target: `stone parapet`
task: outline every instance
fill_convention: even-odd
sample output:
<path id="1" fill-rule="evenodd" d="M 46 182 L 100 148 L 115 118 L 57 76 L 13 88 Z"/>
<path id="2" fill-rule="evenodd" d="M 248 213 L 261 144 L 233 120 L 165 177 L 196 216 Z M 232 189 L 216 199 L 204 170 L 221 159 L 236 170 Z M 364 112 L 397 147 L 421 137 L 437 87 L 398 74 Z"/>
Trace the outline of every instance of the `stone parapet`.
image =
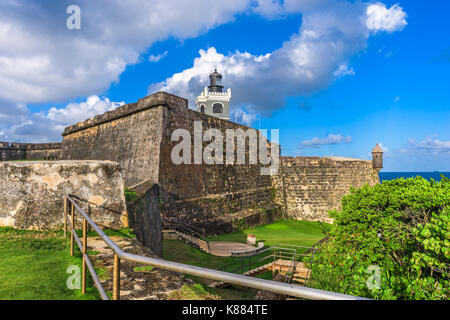
<path id="1" fill-rule="evenodd" d="M 0 226 L 8 226 L 20 229 L 29 229 L 44 230 L 61 228 L 63 223 L 64 195 L 71 194 L 83 210 L 90 215 L 94 222 L 103 227 L 114 228 L 119 228 L 128 226 L 122 178 L 119 165 L 110 161 L 34 161 L 30 162 L 0 162 L 0 175 L 2 179 L 0 186 Z"/>
<path id="2" fill-rule="evenodd" d="M 380 182 L 377 170 L 373 168 L 372 161 L 352 158 L 338 157 L 281 157 L 279 175 L 272 176 L 273 186 L 277 191 L 276 200 L 284 209 L 285 215 L 291 218 L 302 220 L 309 220 L 327 222 L 333 222 L 328 213 L 329 210 L 340 209 L 342 197 L 350 192 L 350 187 L 360 187 L 365 184 L 372 185 L 376 184 Z"/>
<path id="3" fill-rule="evenodd" d="M 65 129 L 62 135 L 65 136 L 82 130 L 109 122 L 132 115 L 132 114 L 144 111 L 147 109 L 159 106 L 181 106 L 187 108 L 188 104 L 187 100 L 162 91 L 143 98 L 134 103 L 126 104 L 113 110 L 78 123 L 65 128 Z"/>

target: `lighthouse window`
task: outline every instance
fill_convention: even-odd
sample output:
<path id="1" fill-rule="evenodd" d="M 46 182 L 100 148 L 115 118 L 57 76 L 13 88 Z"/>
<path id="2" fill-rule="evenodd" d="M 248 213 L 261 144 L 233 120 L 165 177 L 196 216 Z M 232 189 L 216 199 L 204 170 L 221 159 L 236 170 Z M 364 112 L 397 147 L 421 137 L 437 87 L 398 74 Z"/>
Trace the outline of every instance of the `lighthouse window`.
<path id="1" fill-rule="evenodd" d="M 223 105 L 220 103 L 214 103 L 213 106 L 213 113 L 223 113 Z"/>

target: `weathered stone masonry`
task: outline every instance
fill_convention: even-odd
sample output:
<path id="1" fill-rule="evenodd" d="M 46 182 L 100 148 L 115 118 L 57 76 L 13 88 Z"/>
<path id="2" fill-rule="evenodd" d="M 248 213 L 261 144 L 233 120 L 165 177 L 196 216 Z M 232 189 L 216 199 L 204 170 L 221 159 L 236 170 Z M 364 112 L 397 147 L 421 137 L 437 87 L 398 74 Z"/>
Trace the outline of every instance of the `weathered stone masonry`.
<path id="1" fill-rule="evenodd" d="M 82 209 L 100 226 L 111 228 L 120 228 L 128 225 L 123 188 L 123 182 L 119 165 L 110 161 L 36 161 L 28 162 L 0 162 L 0 176 L 2 180 L 0 184 L 0 226 L 8 226 L 20 229 L 34 229 L 43 230 L 60 228 L 63 224 L 64 195 L 69 194 L 73 195 Z M 76 226 L 81 227 L 81 219 L 78 219 Z"/>
<path id="2" fill-rule="evenodd" d="M 193 121 L 202 121 L 203 131 L 212 128 L 218 129 L 225 135 L 225 129 L 255 130 L 232 122 L 205 115 L 187 108 L 187 100 L 163 92 L 159 92 L 135 102 L 64 129 L 61 159 L 100 159 L 117 161 L 121 166 L 126 186 L 132 187 L 143 182 L 150 182 L 158 187 L 158 197 L 161 215 L 166 218 L 176 217 L 205 228 L 209 234 L 226 232 L 247 226 L 270 222 L 283 216 L 299 219 L 330 221 L 326 211 L 339 207 L 340 198 L 349 191 L 350 186 L 358 187 L 365 183 L 373 184 L 379 182 L 377 171 L 373 169 L 370 161 L 356 159 L 301 157 L 296 158 L 282 157 L 279 173 L 275 176 L 264 176 L 260 174 L 261 165 L 191 164 L 174 165 L 171 159 L 171 151 L 177 143 L 170 140 L 173 130 L 180 128 L 188 129 L 193 139 Z"/>
<path id="3" fill-rule="evenodd" d="M 338 157 L 282 157 L 280 169 L 278 175 L 273 177 L 274 186 L 277 190 L 277 196 L 276 201 L 282 205 L 286 215 L 292 218 L 302 220 L 315 220 L 325 222 L 332 222 L 327 213 L 330 209 L 339 209 L 341 204 L 341 197 L 349 193 L 350 186 L 359 187 L 366 183 L 372 185 L 379 183 L 379 179 L 378 170 L 374 169 L 372 161 L 357 159 Z"/>
<path id="4" fill-rule="evenodd" d="M 55 160 L 59 159 L 60 151 L 61 147 L 61 143 L 18 143 L 0 142 L 0 161 L 19 160 Z"/>
<path id="5" fill-rule="evenodd" d="M 218 233 L 232 230 L 244 225 L 252 225 L 274 221 L 281 217 L 281 207 L 272 200 L 274 194 L 270 176 L 260 176 L 261 165 L 225 165 L 189 164 L 176 165 L 171 162 L 171 150 L 178 142 L 171 142 L 171 133 L 178 128 L 184 128 L 190 131 L 193 140 L 193 121 L 202 121 L 203 132 L 210 128 L 216 128 L 223 132 L 227 129 L 255 130 L 238 124 L 199 113 L 187 108 L 187 100 L 161 91 L 135 103 L 122 106 L 115 110 L 66 128 L 63 135 L 62 159 L 106 159 L 119 162 L 122 168 L 126 186 L 131 187 L 147 180 L 158 185 L 162 217 L 176 217 L 205 228 L 208 233 Z"/>

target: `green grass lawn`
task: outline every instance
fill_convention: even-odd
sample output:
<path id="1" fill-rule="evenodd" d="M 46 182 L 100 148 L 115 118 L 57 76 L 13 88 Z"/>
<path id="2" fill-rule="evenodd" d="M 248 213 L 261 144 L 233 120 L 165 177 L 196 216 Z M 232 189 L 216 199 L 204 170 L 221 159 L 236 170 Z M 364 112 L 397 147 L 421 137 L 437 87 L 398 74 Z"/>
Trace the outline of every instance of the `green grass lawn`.
<path id="1" fill-rule="evenodd" d="M 278 244 L 289 244 L 303 246 L 311 246 L 324 237 L 326 232 L 331 229 L 331 225 L 319 222 L 288 220 L 281 220 L 274 223 L 247 229 L 238 232 L 215 236 L 210 237 L 209 240 L 214 241 L 228 241 L 246 243 L 248 233 L 255 234 L 257 242 L 263 241 L 266 247 Z M 177 240 L 163 240 L 163 258 L 169 260 L 214 269 L 218 269 L 226 264 L 241 259 L 232 257 L 220 257 L 211 255 Z"/>
<path id="2" fill-rule="evenodd" d="M 263 241 L 266 247 L 272 246 L 278 244 L 286 244 L 304 246 L 311 246 L 324 237 L 331 228 L 331 224 L 308 221 L 286 220 L 282 220 L 269 224 L 246 229 L 239 232 L 210 237 L 210 241 L 229 241 L 246 243 L 247 239 L 247 234 L 255 234 L 257 243 Z"/>
<path id="3" fill-rule="evenodd" d="M 62 232 L 46 232 L 17 230 L 6 227 L 0 227 L 0 300 L 77 300 L 81 299 L 86 300 L 98 299 L 99 295 L 93 286 L 88 272 L 88 283 L 86 295 L 81 295 L 81 290 L 73 289 L 68 289 L 66 283 L 71 274 L 65 272 L 70 265 L 76 265 L 81 268 L 81 255 L 76 246 L 74 256 L 70 257 L 70 242 L 64 238 Z"/>
<path id="4" fill-rule="evenodd" d="M 62 231 L 45 232 L 18 230 L 6 227 L 0 227 L 0 300 L 16 299 L 35 300 L 57 300 L 100 299 L 88 272 L 88 283 L 86 295 L 81 295 L 81 290 L 71 290 L 67 288 L 66 281 L 71 274 L 65 272 L 70 265 L 78 265 L 81 269 L 81 254 L 76 246 L 74 258 L 70 256 L 70 243 L 68 239 L 64 239 Z M 305 246 L 310 246 L 325 236 L 322 234 L 330 229 L 330 225 L 317 222 L 283 220 L 272 224 L 246 229 L 240 232 L 211 237 L 209 240 L 246 242 L 247 233 L 254 233 L 258 241 L 264 241 L 266 247 L 276 244 L 293 244 Z M 175 240 L 164 240 L 164 259 L 215 269 L 219 269 L 224 265 L 241 258 L 225 257 L 216 257 Z M 251 299 L 257 290 L 235 286 L 227 289 L 215 289 L 204 286 L 208 293 L 219 296 L 224 299 Z M 106 231 L 107 235 L 129 236 L 134 237 L 130 230 L 125 229 L 117 231 Z M 196 281 L 204 285 L 206 281 L 195 277 L 191 277 Z M 96 235 L 90 232 L 90 236 Z"/>
<path id="5" fill-rule="evenodd" d="M 330 224 L 318 222 L 289 220 L 281 220 L 274 223 L 246 229 L 239 232 L 210 237 L 209 240 L 214 241 L 229 241 L 246 243 L 248 233 L 255 234 L 257 242 L 263 241 L 266 248 L 276 244 L 287 244 L 303 246 L 311 246 L 324 237 L 331 228 Z M 225 265 L 243 258 L 214 256 L 192 247 L 180 241 L 174 240 L 163 240 L 163 255 L 164 259 L 192 265 L 215 269 L 219 269 Z M 257 290 L 241 287 L 233 287 L 230 289 L 215 289 L 204 287 L 209 293 L 220 296 L 224 299 L 251 299 Z M 271 273 L 259 275 L 260 278 L 271 279 Z M 204 284 L 205 280 L 195 277 L 191 277 L 197 282 Z"/>

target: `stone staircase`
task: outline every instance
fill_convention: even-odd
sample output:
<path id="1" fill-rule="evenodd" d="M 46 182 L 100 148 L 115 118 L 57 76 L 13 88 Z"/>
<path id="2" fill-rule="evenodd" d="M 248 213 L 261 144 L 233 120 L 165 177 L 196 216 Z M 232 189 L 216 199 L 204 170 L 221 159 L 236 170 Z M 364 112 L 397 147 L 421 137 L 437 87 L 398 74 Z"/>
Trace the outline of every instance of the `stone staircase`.
<path id="1" fill-rule="evenodd" d="M 196 248 L 200 248 L 200 239 L 186 233 L 176 230 L 175 232 L 178 240 L 182 241 L 183 242 Z"/>
<path id="2" fill-rule="evenodd" d="M 268 263 L 264 265 L 250 270 L 243 273 L 243 275 L 248 276 L 256 276 L 260 274 L 264 273 L 268 271 L 270 271 L 270 267 L 272 263 Z"/>
<path id="3" fill-rule="evenodd" d="M 311 270 L 307 268 L 305 268 L 305 264 L 302 262 L 297 262 L 293 268 L 291 268 L 291 261 L 287 260 L 280 259 L 270 264 L 272 265 L 269 268 L 272 272 L 281 274 L 285 276 L 289 273 L 291 273 L 291 281 L 298 282 L 296 283 L 304 284 L 308 278 L 310 274 Z"/>
<path id="4" fill-rule="evenodd" d="M 310 269 L 306 268 L 304 262 L 297 262 L 294 268 L 290 267 L 292 262 L 289 260 L 279 259 L 275 261 L 255 268 L 247 271 L 242 274 L 248 276 L 256 276 L 263 273 L 270 271 L 286 276 L 288 273 L 292 273 L 291 276 L 291 281 L 296 282 L 301 284 L 305 284 L 310 274 Z M 229 284 L 218 281 L 216 281 L 209 284 L 209 287 L 216 288 L 225 288 L 231 285 Z"/>
<path id="5" fill-rule="evenodd" d="M 171 229 L 167 229 L 163 231 L 163 235 L 164 239 L 175 239 L 183 242 L 191 246 L 199 249 L 203 251 L 208 253 L 210 252 L 209 243 L 199 238 L 179 230 Z"/>

